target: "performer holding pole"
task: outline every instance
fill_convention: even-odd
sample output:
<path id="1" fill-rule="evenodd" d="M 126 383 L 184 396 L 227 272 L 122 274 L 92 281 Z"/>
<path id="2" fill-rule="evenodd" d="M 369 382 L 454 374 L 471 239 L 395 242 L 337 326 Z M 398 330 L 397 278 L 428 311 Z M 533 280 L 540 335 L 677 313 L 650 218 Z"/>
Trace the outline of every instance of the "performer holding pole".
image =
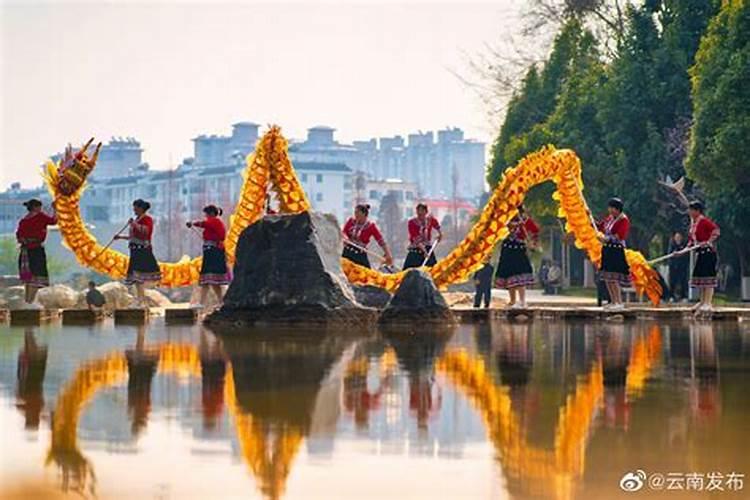
<path id="1" fill-rule="evenodd" d="M 207 305 L 207 301 L 209 289 L 213 290 L 219 302 L 223 302 L 223 292 L 221 287 L 230 283 L 232 278 L 227 266 L 226 255 L 224 245 L 224 240 L 226 236 L 226 228 L 220 217 L 223 213 L 222 209 L 214 205 L 208 205 L 202 209 L 206 219 L 202 221 L 186 222 L 187 228 L 203 228 L 203 256 L 199 279 L 200 293 L 200 304 L 193 307 L 203 308 Z"/>
<path id="2" fill-rule="evenodd" d="M 16 234 L 17 241 L 20 247 L 18 263 L 20 280 L 24 284 L 25 292 L 25 307 L 32 309 L 41 309 L 40 305 L 34 302 L 38 289 L 49 286 L 49 279 L 46 254 L 44 244 L 47 234 L 47 227 L 57 223 L 56 215 L 48 215 L 42 210 L 43 206 L 41 201 L 37 199 L 32 199 L 23 203 L 28 212 L 19 222 Z"/>
<path id="3" fill-rule="evenodd" d="M 419 203 L 416 207 L 416 216 L 408 220 L 408 231 L 410 244 L 408 250 L 403 269 L 416 268 L 423 266 L 432 267 L 437 263 L 435 254 L 431 251 L 433 246 L 437 244 L 442 238 L 441 228 L 436 218 L 429 214 L 427 205 L 423 203 Z M 433 244 L 432 237 L 432 230 L 434 229 L 438 235 L 436 240 Z"/>
<path id="4" fill-rule="evenodd" d="M 393 260 L 389 249 L 379 229 L 376 224 L 368 220 L 370 205 L 364 204 L 360 204 L 355 207 L 354 215 L 348 219 L 343 228 L 344 246 L 342 257 L 346 258 L 356 264 L 369 268 L 371 267 L 367 252 L 368 254 L 367 246 L 373 237 L 384 252 L 384 261 L 386 265 L 391 265 Z"/>
<path id="5" fill-rule="evenodd" d="M 135 285 L 138 306 L 146 307 L 145 286 L 161 281 L 161 272 L 153 253 L 151 242 L 154 224 L 153 219 L 146 213 L 150 208 L 150 203 L 141 199 L 133 201 L 133 209 L 135 217 L 129 220 L 129 235 L 116 235 L 116 239 L 124 239 L 129 241 L 130 258 L 125 281 L 126 285 Z"/>
<path id="6" fill-rule="evenodd" d="M 498 287 L 508 289 L 510 298 L 509 307 L 514 308 L 526 308 L 525 291 L 527 286 L 533 285 L 534 281 L 533 269 L 527 253 L 527 240 L 537 244 L 540 228 L 531 217 L 527 215 L 524 206 L 520 204 L 517 215 L 509 222 L 509 234 L 502 243 L 501 252 L 494 281 Z"/>
<path id="7" fill-rule="evenodd" d="M 714 290 L 718 283 L 717 274 L 718 257 L 716 250 L 716 242 L 720 235 L 720 228 L 716 223 L 704 215 L 705 206 L 699 201 L 694 201 L 689 204 L 688 210 L 691 220 L 688 243 L 690 245 L 700 245 L 696 251 L 697 255 L 690 282 L 690 286 L 700 289 L 700 301 L 692 308 L 699 312 L 710 312 L 712 308 L 712 302 Z"/>
<path id="8" fill-rule="evenodd" d="M 630 269 L 625 256 L 626 240 L 630 227 L 630 221 L 623 211 L 624 205 L 620 198 L 615 197 L 608 200 L 608 216 L 598 224 L 598 228 L 602 233 L 599 239 L 603 243 L 600 275 L 606 286 L 610 296 L 611 302 L 603 307 L 608 310 L 617 311 L 624 310 L 621 287 L 629 287 L 631 283 L 630 274 Z"/>

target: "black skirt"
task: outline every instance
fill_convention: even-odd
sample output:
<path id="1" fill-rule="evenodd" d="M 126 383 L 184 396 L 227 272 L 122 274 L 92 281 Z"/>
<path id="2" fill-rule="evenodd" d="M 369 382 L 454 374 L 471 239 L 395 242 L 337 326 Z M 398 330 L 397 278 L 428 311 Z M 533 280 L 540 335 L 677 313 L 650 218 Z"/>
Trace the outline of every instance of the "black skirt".
<path id="1" fill-rule="evenodd" d="M 533 269 L 527 253 L 526 242 L 506 239 L 501 246 L 501 252 L 495 277 L 495 283 L 497 287 L 508 289 L 523 286 L 529 286 L 534 284 L 534 280 Z"/>
<path id="2" fill-rule="evenodd" d="M 19 275 L 21 282 L 30 286 L 40 288 L 49 286 L 49 278 L 48 274 L 46 253 L 45 248 L 40 246 L 36 248 L 22 248 L 18 258 Z"/>
<path id="3" fill-rule="evenodd" d="M 602 261 L 600 277 L 604 282 L 616 282 L 623 287 L 629 287 L 631 284 L 630 269 L 626 259 L 624 246 L 620 243 L 612 243 L 608 242 L 603 245 L 602 252 Z"/>
<path id="4" fill-rule="evenodd" d="M 161 280 L 161 275 L 159 265 L 155 258 L 151 246 L 130 245 L 130 256 L 125 283 L 129 284 L 153 282 L 157 282 Z"/>
<path id="5" fill-rule="evenodd" d="M 199 280 L 199 285 L 225 285 L 230 283 L 232 278 L 227 266 L 225 250 L 214 245 L 203 245 L 203 256 Z"/>
<path id="6" fill-rule="evenodd" d="M 342 257 L 348 259 L 354 263 L 367 268 L 371 268 L 370 262 L 367 253 L 349 244 L 345 244 L 342 254 Z"/>
<path id="7" fill-rule="evenodd" d="M 415 268 L 422 267 L 427 254 L 418 248 L 413 247 L 408 249 L 408 252 L 404 262 L 403 269 Z M 437 260 L 434 251 L 430 256 L 426 264 L 427 267 L 431 267 L 437 264 Z M 426 253 L 430 253 L 431 245 L 425 245 Z"/>
<path id="8" fill-rule="evenodd" d="M 701 247 L 696 252 L 697 255 L 689 285 L 696 288 L 714 288 L 718 285 L 717 270 L 718 259 L 717 254 L 711 247 Z"/>

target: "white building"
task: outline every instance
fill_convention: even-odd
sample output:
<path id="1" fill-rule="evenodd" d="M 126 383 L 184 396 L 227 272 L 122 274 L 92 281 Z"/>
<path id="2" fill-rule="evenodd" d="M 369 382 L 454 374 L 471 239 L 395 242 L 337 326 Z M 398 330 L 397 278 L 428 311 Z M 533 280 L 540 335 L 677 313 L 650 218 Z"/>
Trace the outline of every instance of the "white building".
<path id="1" fill-rule="evenodd" d="M 297 161 L 294 165 L 298 177 L 314 209 L 319 212 L 334 214 L 341 225 L 351 215 L 353 207 L 352 188 L 352 170 L 344 164 L 338 163 L 310 162 Z"/>
<path id="2" fill-rule="evenodd" d="M 365 203 L 371 206 L 371 215 L 374 220 L 378 220 L 382 201 L 388 195 L 394 196 L 405 217 L 409 217 L 413 214 L 414 208 L 418 198 L 418 187 L 416 183 L 412 182 L 407 182 L 400 179 L 386 179 L 382 180 L 370 180 L 366 181 L 363 197 Z"/>

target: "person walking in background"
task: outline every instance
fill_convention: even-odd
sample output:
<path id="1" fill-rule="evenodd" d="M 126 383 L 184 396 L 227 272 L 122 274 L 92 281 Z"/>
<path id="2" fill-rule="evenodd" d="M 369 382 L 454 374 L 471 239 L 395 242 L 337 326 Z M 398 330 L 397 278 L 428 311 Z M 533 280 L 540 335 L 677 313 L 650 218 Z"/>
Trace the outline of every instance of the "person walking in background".
<path id="1" fill-rule="evenodd" d="M 382 249 L 384 253 L 384 261 L 386 265 L 391 265 L 393 261 L 390 251 L 379 229 L 376 224 L 368 219 L 369 215 L 370 205 L 366 204 L 360 204 L 355 207 L 354 215 L 348 219 L 343 228 L 344 246 L 342 256 L 358 265 L 368 268 L 372 268 L 367 253 L 367 247 L 373 238 Z"/>
<path id="2" fill-rule="evenodd" d="M 86 302 L 89 310 L 99 310 L 106 304 L 106 300 L 103 294 L 98 290 L 94 281 L 89 281 L 88 285 L 88 289 L 86 295 Z"/>
<path id="3" fill-rule="evenodd" d="M 186 222 L 188 228 L 194 227 L 203 228 L 203 256 L 199 279 L 200 293 L 200 304 L 194 305 L 195 308 L 204 308 L 207 304 L 209 289 L 213 290 L 219 302 L 223 301 L 222 285 L 230 284 L 232 277 L 228 269 L 224 244 L 226 233 L 226 228 L 220 217 L 223 213 L 222 209 L 214 205 L 209 205 L 202 208 L 206 219 L 202 221 Z"/>
<path id="4" fill-rule="evenodd" d="M 492 281 L 494 270 L 493 266 L 491 265 L 489 257 L 484 261 L 483 265 L 473 276 L 476 292 L 475 293 L 473 308 L 479 308 L 482 302 L 484 302 L 484 307 L 489 309 L 491 301 Z"/>
<path id="5" fill-rule="evenodd" d="M 615 311 L 624 310 L 621 289 L 631 285 L 630 269 L 625 256 L 626 239 L 629 233 L 630 221 L 623 211 L 624 205 L 621 199 L 615 197 L 610 199 L 608 203 L 608 216 L 598 223 L 598 228 L 602 233 L 599 239 L 603 243 L 600 275 L 606 286 L 612 302 L 603 308 Z"/>
<path id="6" fill-rule="evenodd" d="M 676 302 L 688 299 L 688 289 L 689 267 L 690 257 L 689 253 L 673 257 L 669 261 L 669 287 L 671 291 L 671 299 Z M 677 230 L 673 235 L 669 243 L 668 254 L 670 254 L 684 250 L 687 246 L 687 242 L 682 233 Z"/>
<path id="7" fill-rule="evenodd" d="M 436 218 L 429 214 L 427 205 L 423 203 L 419 203 L 416 207 L 416 216 L 408 220 L 409 247 L 407 255 L 402 269 L 416 268 L 426 265 L 428 268 L 434 266 L 437 262 L 436 256 L 432 249 L 442 238 L 442 234 L 440 225 Z M 437 234 L 436 240 L 433 244 L 432 237 L 432 232 L 433 228 Z"/>
<path id="8" fill-rule="evenodd" d="M 712 310 L 712 302 L 714 290 L 718 283 L 717 275 L 718 257 L 716 250 L 716 242 L 720 235 L 720 228 L 716 223 L 704 215 L 704 204 L 699 201 L 694 201 L 689 204 L 689 212 L 691 223 L 688 241 L 690 245 L 701 245 L 696 251 L 697 255 L 690 282 L 690 286 L 700 289 L 700 299 L 693 309 L 697 311 L 708 312 Z"/>
<path id="9" fill-rule="evenodd" d="M 537 245 L 540 228 L 531 217 L 527 215 L 523 205 L 519 205 L 517 214 L 509 223 L 509 235 L 503 241 L 495 279 L 496 287 L 508 289 L 510 298 L 509 307 L 514 308 L 526 308 L 525 288 L 534 284 L 534 278 L 533 269 L 527 253 L 527 241 L 532 244 Z"/>
<path id="10" fill-rule="evenodd" d="M 34 302 L 38 289 L 49 286 L 49 279 L 46 252 L 44 246 L 47 234 L 47 227 L 58 223 L 55 215 L 49 215 L 44 212 L 42 202 L 37 199 L 32 199 L 23 203 L 28 213 L 19 221 L 16 233 L 16 238 L 20 248 L 18 263 L 19 277 L 25 288 L 25 308 L 40 309 L 40 305 Z"/>
<path id="11" fill-rule="evenodd" d="M 150 208 L 150 203 L 141 199 L 133 201 L 133 209 L 135 217 L 129 220 L 129 235 L 117 235 L 115 239 L 127 239 L 130 253 L 130 257 L 125 281 L 126 285 L 135 285 L 138 305 L 146 308 L 145 286 L 151 284 L 159 282 L 161 278 L 160 268 L 154 256 L 151 242 L 154 225 L 153 219 L 147 213 Z"/>

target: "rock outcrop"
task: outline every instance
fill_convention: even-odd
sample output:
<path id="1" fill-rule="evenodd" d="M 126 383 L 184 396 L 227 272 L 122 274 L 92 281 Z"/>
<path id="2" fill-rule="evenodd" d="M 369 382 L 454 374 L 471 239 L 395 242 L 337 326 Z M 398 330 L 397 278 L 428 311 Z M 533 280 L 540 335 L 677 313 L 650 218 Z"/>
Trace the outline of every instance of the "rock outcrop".
<path id="1" fill-rule="evenodd" d="M 58 284 L 40 289 L 37 293 L 36 300 L 47 309 L 65 309 L 74 308 L 78 302 L 78 293 L 69 286 Z"/>
<path id="2" fill-rule="evenodd" d="M 357 304 L 354 294 L 340 266 L 340 258 L 342 246 L 339 226 L 335 218 L 306 212 L 300 214 L 267 216 L 244 230 L 239 239 L 233 281 L 227 291 L 222 308 L 207 318 L 207 324 L 235 323 L 248 324 L 260 322 L 303 322 L 307 323 L 360 322 L 376 319 L 377 311 Z"/>
<path id="3" fill-rule="evenodd" d="M 426 321 L 454 323 L 454 317 L 447 304 L 428 273 L 420 269 L 412 269 L 407 272 L 398 289 L 386 306 L 381 315 L 379 321 L 383 324 L 392 323 Z"/>
<path id="4" fill-rule="evenodd" d="M 383 309 L 388 303 L 392 297 L 390 293 L 384 289 L 369 285 L 361 286 L 354 285 L 352 286 L 357 302 L 362 305 L 379 309 Z"/>

